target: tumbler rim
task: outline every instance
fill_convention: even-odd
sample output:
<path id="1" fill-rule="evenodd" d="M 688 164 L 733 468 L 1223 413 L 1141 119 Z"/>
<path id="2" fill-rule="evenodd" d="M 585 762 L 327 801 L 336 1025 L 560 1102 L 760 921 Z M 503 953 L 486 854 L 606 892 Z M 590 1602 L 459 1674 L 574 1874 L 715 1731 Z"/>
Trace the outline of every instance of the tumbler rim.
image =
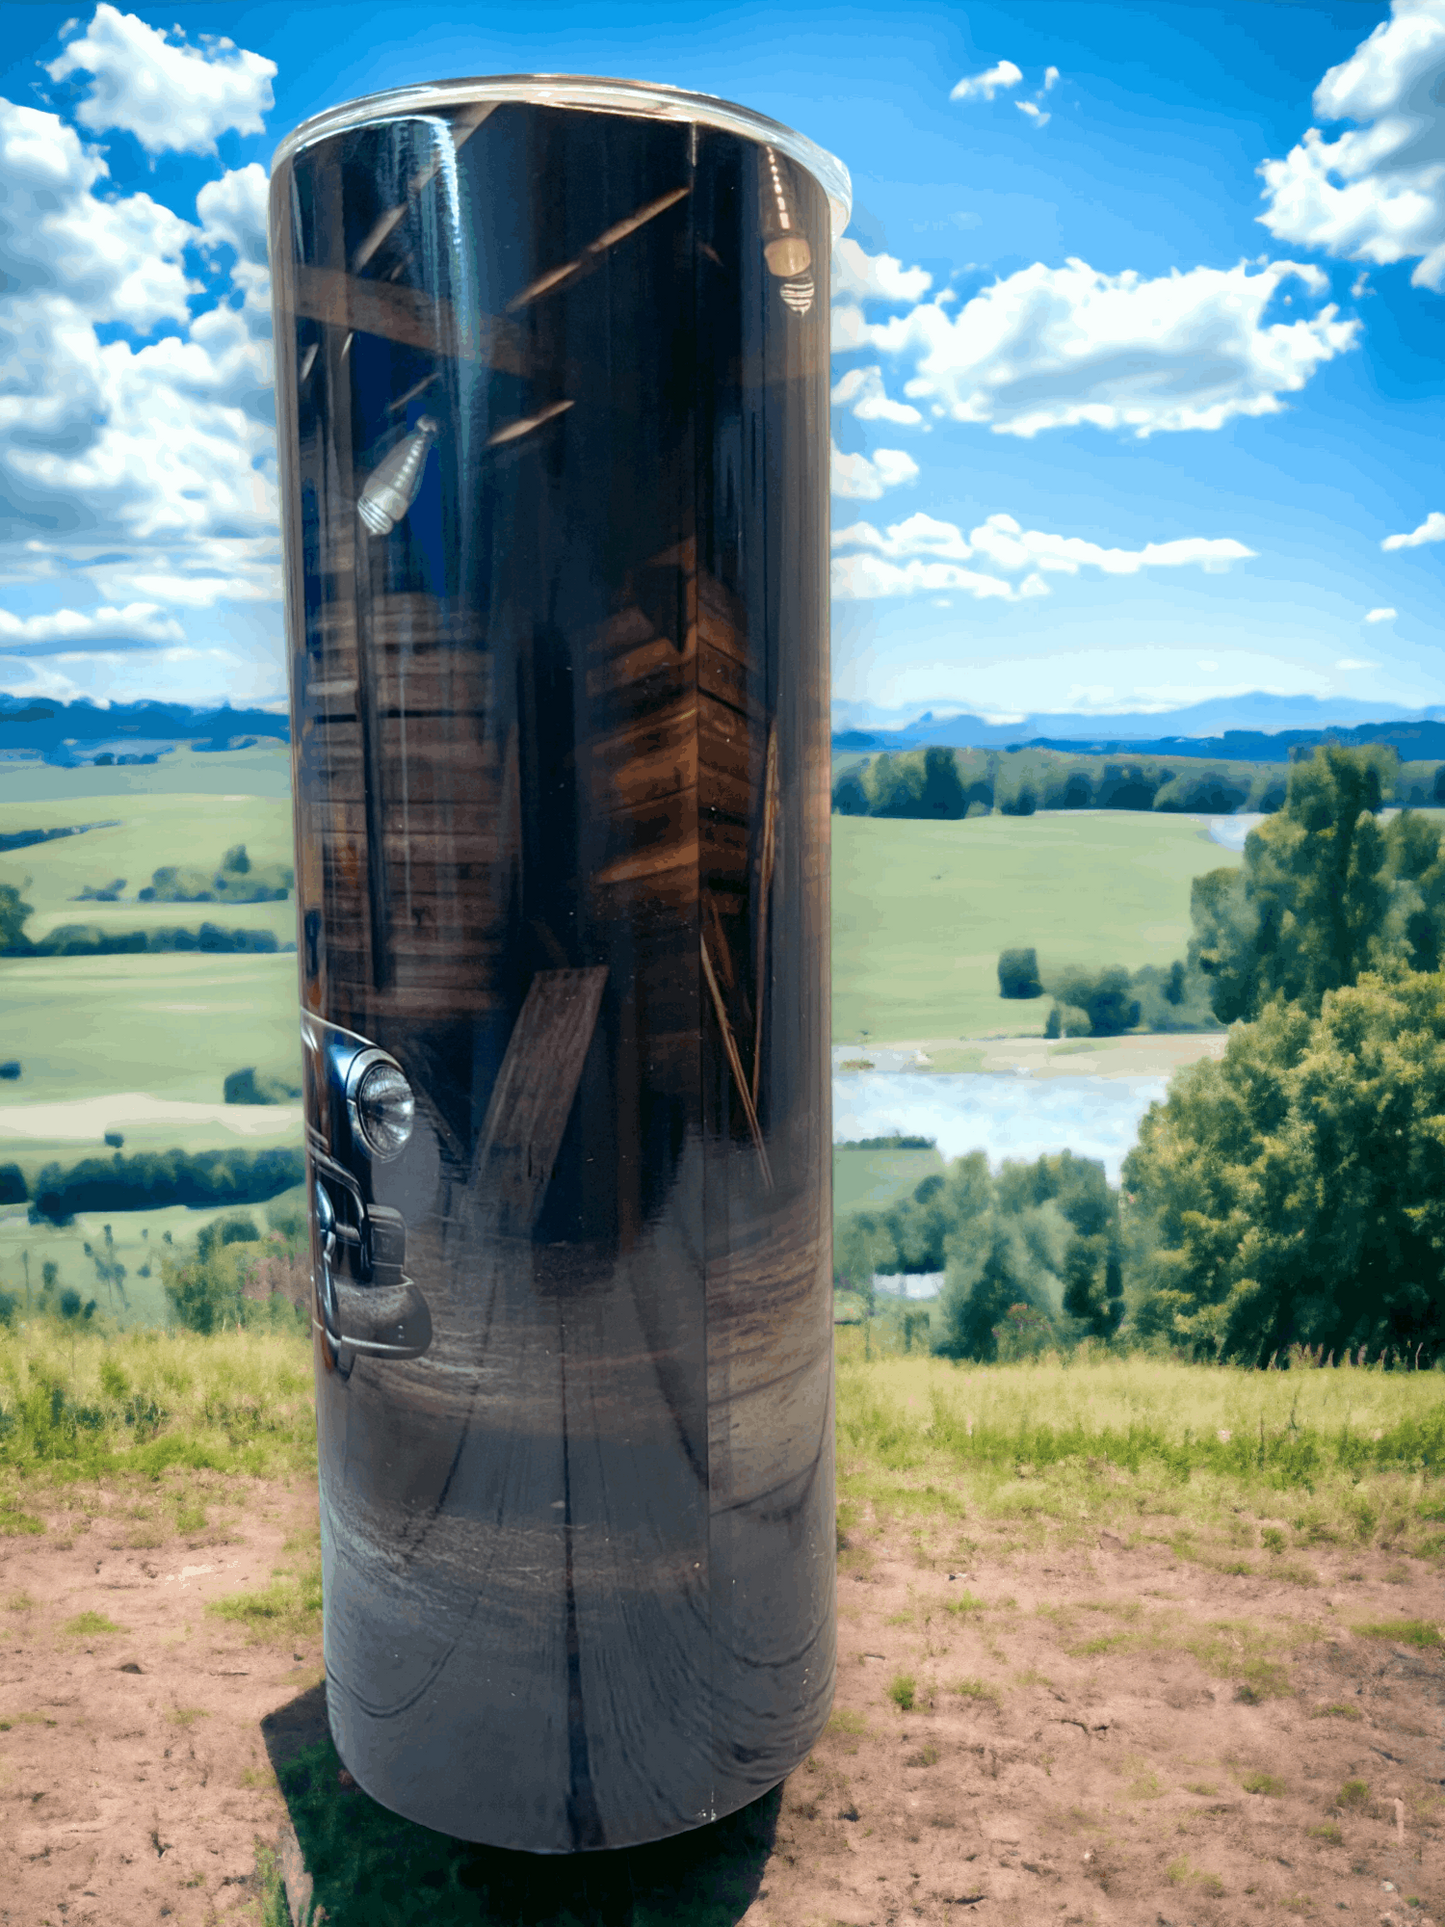
<path id="1" fill-rule="evenodd" d="M 339 104 L 303 121 L 281 141 L 272 158 L 272 172 L 307 146 L 358 126 L 451 106 L 490 101 L 563 106 L 714 127 L 780 150 L 810 173 L 829 198 L 833 244 L 841 237 L 851 215 L 852 185 L 846 164 L 804 135 L 756 111 L 712 95 L 684 90 L 662 83 L 574 75 L 526 74 L 471 77 L 416 83 L 371 94 Z"/>

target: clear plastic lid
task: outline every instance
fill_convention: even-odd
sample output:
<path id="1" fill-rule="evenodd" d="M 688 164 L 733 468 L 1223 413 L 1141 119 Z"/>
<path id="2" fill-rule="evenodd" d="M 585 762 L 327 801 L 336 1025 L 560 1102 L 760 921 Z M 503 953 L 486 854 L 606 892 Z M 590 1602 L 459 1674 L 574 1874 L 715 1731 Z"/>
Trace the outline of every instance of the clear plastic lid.
<path id="1" fill-rule="evenodd" d="M 764 115 L 710 95 L 688 92 L 657 83 L 565 75 L 509 75 L 465 78 L 411 85 L 365 96 L 330 109 L 300 124 L 282 141 L 273 158 L 273 170 L 311 144 L 362 125 L 459 108 L 476 103 L 517 102 L 658 119 L 714 127 L 783 152 L 812 175 L 829 199 L 833 243 L 841 237 L 851 213 L 851 179 L 845 164 L 807 138 Z"/>

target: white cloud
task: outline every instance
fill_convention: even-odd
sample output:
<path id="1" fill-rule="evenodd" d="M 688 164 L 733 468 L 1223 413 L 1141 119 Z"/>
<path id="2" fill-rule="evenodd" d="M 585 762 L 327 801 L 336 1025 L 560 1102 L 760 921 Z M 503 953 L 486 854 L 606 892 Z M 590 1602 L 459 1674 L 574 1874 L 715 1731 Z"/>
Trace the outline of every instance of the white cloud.
<path id="1" fill-rule="evenodd" d="M 1016 588 L 1011 582 L 944 562 L 931 562 L 915 559 L 901 565 L 867 552 L 834 558 L 831 570 L 832 594 L 837 601 L 869 600 L 945 590 L 968 594 L 976 599 L 994 598 L 1013 601 L 1022 596 L 1048 593 L 1042 582 Z"/>
<path id="2" fill-rule="evenodd" d="M 918 425 L 923 419 L 919 410 L 909 404 L 889 400 L 884 389 L 881 368 L 874 366 L 848 370 L 830 392 L 833 403 L 849 407 L 856 418 L 864 420 L 885 420 L 907 425 Z"/>
<path id="3" fill-rule="evenodd" d="M 46 71 L 57 81 L 79 72 L 93 76 L 89 90 L 74 117 L 93 132 L 119 128 L 132 133 L 151 155 L 167 151 L 213 153 L 220 132 L 263 133 L 263 115 L 274 105 L 271 80 L 278 70 L 271 60 L 239 48 L 229 38 L 202 35 L 200 47 L 191 46 L 178 26 L 172 36 L 101 1 L 84 37 L 70 43 Z"/>
<path id="4" fill-rule="evenodd" d="M 96 641 L 113 643 L 120 640 L 155 642 L 184 640 L 180 626 L 155 604 L 141 602 L 121 608 L 100 607 L 86 613 L 62 609 L 51 614 L 20 617 L 0 609 L 0 649 L 28 643 L 59 645 Z"/>
<path id="5" fill-rule="evenodd" d="M 1059 80 L 1060 76 L 1058 68 L 1050 65 L 1046 70 L 1043 85 L 1040 92 L 1045 95 Z"/>
<path id="6" fill-rule="evenodd" d="M 1008 514 L 993 514 L 966 536 L 958 526 L 919 512 L 882 531 L 863 521 L 833 532 L 833 548 L 859 551 L 834 562 L 834 593 L 842 599 L 912 594 L 925 590 L 960 588 L 977 596 L 1002 594 L 1012 586 L 998 578 L 954 567 L 951 578 L 945 566 L 980 559 L 1007 573 L 1030 572 L 1016 591 L 1021 598 L 1048 594 L 1044 573 L 1077 574 L 1084 566 L 1108 575 L 1134 575 L 1147 568 L 1197 565 L 1212 573 L 1255 553 L 1236 540 L 1194 537 L 1147 545 L 1135 551 L 1104 547 L 1080 538 L 1024 529 Z"/>
<path id="7" fill-rule="evenodd" d="M 887 489 L 913 482 L 919 475 L 918 465 L 905 451 L 877 449 L 871 459 L 865 454 L 844 454 L 834 443 L 831 448 L 831 490 L 834 495 L 847 498 L 869 500 L 878 499 Z"/>
<path id="8" fill-rule="evenodd" d="M 1006 569 L 1036 567 L 1046 571 L 1073 574 L 1086 565 L 1109 575 L 1132 575 L 1147 567 L 1203 566 L 1208 573 L 1220 572 L 1232 561 L 1250 558 L 1256 553 L 1234 539 L 1185 538 L 1147 545 L 1141 550 L 1106 549 L 1085 539 L 1022 529 L 1017 521 L 1006 514 L 994 514 L 969 535 L 974 551 Z"/>
<path id="9" fill-rule="evenodd" d="M 1266 324 L 1264 315 L 1283 282 L 1297 280 L 1316 295 L 1328 287 L 1321 269 L 1289 262 L 1202 268 L 1147 280 L 1133 270 L 1109 277 L 1073 257 L 1060 269 L 1035 264 L 979 292 L 952 317 L 936 302 L 920 305 L 905 315 L 874 324 L 852 309 L 835 345 L 914 356 L 917 373 L 904 388 L 909 397 L 931 399 L 956 420 L 989 424 L 995 432 L 1030 437 L 1044 429 L 1088 423 L 1107 429 L 1131 428 L 1140 439 L 1160 430 L 1216 429 L 1232 418 L 1281 412 L 1281 396 L 1301 389 L 1319 365 L 1355 345 L 1361 326 L 1327 305 L 1314 317 Z"/>
<path id="10" fill-rule="evenodd" d="M 916 303 L 932 287 L 933 277 L 927 270 L 918 267 L 904 268 L 899 259 L 886 254 L 870 257 L 858 242 L 846 237 L 837 244 L 834 257 L 833 278 L 833 296 L 852 301 L 876 299 L 897 303 Z"/>
<path id="11" fill-rule="evenodd" d="M 1043 110 L 1032 101 L 1019 101 L 1014 103 L 1019 110 L 1031 118 L 1036 126 L 1041 128 L 1050 121 L 1051 115 Z"/>
<path id="12" fill-rule="evenodd" d="M 884 532 L 865 522 L 859 522 L 832 533 L 833 548 L 863 548 L 892 559 L 921 555 L 966 561 L 974 552 L 956 525 L 939 520 L 919 511 Z"/>
<path id="13" fill-rule="evenodd" d="M 1338 670 L 1345 671 L 1367 671 L 1379 667 L 1376 662 L 1347 658 L 1338 660 L 1335 665 Z"/>
<path id="14" fill-rule="evenodd" d="M 1381 264 L 1417 259 L 1412 283 L 1445 291 L 1445 5 L 1445 0 L 1395 0 L 1390 20 L 1381 22 L 1346 61 L 1328 71 L 1314 93 L 1314 113 L 1319 120 L 1359 122 L 1331 142 L 1314 126 L 1284 160 L 1269 160 L 1259 169 L 1266 183 L 1267 211 L 1257 218 L 1279 239 L 1324 249 L 1335 256 Z"/>
<path id="15" fill-rule="evenodd" d="M 202 222 L 202 246 L 211 253 L 228 244 L 237 256 L 230 278 L 245 294 L 245 309 L 264 313 L 266 329 L 269 333 L 270 289 L 267 248 L 268 177 L 259 163 L 253 162 L 244 168 L 225 172 L 220 178 L 204 185 L 197 195 L 197 210 Z"/>
<path id="16" fill-rule="evenodd" d="M 0 101 L 0 174 L 7 186 L 0 222 L 0 500 L 18 536 L 40 531 L 79 540 L 102 529 L 122 542 L 197 539 L 220 535 L 274 539 L 274 428 L 264 262 L 255 261 L 254 213 L 260 169 L 244 169 L 202 189 L 201 229 L 140 194 L 101 198 L 108 169 L 57 116 Z M 222 304 L 192 321 L 189 300 L 201 287 L 184 274 L 184 248 L 225 240 L 239 246 L 243 309 Z M 167 322 L 182 329 L 138 348 L 121 339 L 102 345 L 95 329 L 119 319 L 142 335 Z"/>
<path id="17" fill-rule="evenodd" d="M 1391 607 L 1383 607 L 1370 610 L 1364 617 L 1364 621 L 1369 624 L 1376 624 L 1381 622 L 1392 621 L 1397 618 L 1397 610 Z"/>
<path id="18" fill-rule="evenodd" d="M 1382 550 L 1389 551 L 1410 548 L 1445 539 L 1445 514 L 1437 510 L 1429 513 L 1425 521 L 1411 532 L 1396 534 L 1386 537 L 1381 544 Z"/>
<path id="19" fill-rule="evenodd" d="M 949 100 L 966 100 L 981 98 L 991 101 L 996 91 L 1017 85 L 1023 78 L 1021 70 L 1013 63 L 1005 59 L 998 62 L 993 68 L 973 76 L 960 79 L 950 93 Z"/>

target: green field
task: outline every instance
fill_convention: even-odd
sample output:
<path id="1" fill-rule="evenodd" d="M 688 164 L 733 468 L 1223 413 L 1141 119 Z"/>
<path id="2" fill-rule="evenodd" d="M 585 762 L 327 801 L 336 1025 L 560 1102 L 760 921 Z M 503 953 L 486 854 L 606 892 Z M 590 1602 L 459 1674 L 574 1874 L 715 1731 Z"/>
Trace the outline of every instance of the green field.
<path id="1" fill-rule="evenodd" d="M 204 753 L 181 747 L 164 755 L 156 764 L 62 767 L 35 761 L 0 762 L 0 817 L 7 828 L 13 806 L 42 801 L 66 803 L 118 797 L 203 795 L 247 803 L 256 797 L 289 802 L 291 772 L 290 749 L 285 743 L 265 742 L 246 749 Z M 121 814 L 115 809 L 94 814 Z"/>
<path id="2" fill-rule="evenodd" d="M 296 941 L 294 900 L 253 904 L 135 902 L 137 890 L 150 884 L 153 871 L 165 865 L 217 866 L 226 849 L 243 843 L 253 864 L 293 864 L 292 818 L 288 798 L 227 793 L 121 793 L 23 799 L 12 792 L 13 774 L 0 775 L 0 829 L 6 833 L 117 819 L 117 825 L 0 854 L 0 883 L 14 885 L 34 908 L 25 933 L 36 941 L 58 924 L 83 923 L 121 931 L 170 925 L 195 929 L 206 920 L 228 927 L 272 930 L 280 943 Z M 124 877 L 124 898 L 113 903 L 77 900 L 83 887 L 105 887 Z M 46 773 L 71 777 L 118 774 L 111 770 Z M 118 773 L 155 775 L 160 765 Z M 255 773 L 232 771 L 229 780 Z M 217 762 L 220 755 L 191 760 Z"/>
<path id="3" fill-rule="evenodd" d="M 927 1176 L 944 1171 L 944 1162 L 937 1149 L 865 1150 L 834 1148 L 834 1218 L 862 1210 L 879 1210 L 909 1193 Z"/>
<path id="4" fill-rule="evenodd" d="M 998 995 L 996 960 L 1004 947 L 1035 946 L 1041 968 L 1166 965 L 1185 954 L 1189 933 L 1189 888 L 1194 876 L 1243 861 L 1211 840 L 1197 819 L 1159 812 L 1068 811 L 938 822 L 832 817 L 833 1035 L 837 1041 L 925 1039 L 1042 1033 L 1049 1002 L 1007 1002 Z"/>
<path id="5" fill-rule="evenodd" d="M 133 1091 L 211 1105 L 222 1103 L 224 1074 L 247 1064 L 300 1081 L 295 953 L 224 955 L 167 953 L 113 957 L 4 960 L 0 965 L 0 1000 L 5 1012 L 6 1052 L 22 1061 L 22 1078 L 0 1087 L 0 1124 L 9 1106 Z"/>
<path id="6" fill-rule="evenodd" d="M 57 1289 L 75 1289 L 122 1329 L 167 1326 L 172 1315 L 162 1289 L 161 1253 L 181 1254 L 209 1223 L 222 1218 L 249 1217 L 265 1236 L 268 1210 L 279 1201 L 196 1209 L 180 1206 L 149 1211 L 78 1214 L 71 1225 L 28 1224 L 25 1206 L 0 1207 L 0 1290 L 16 1298 L 23 1318 L 28 1278 L 31 1307 L 38 1302 L 46 1260 L 58 1264 Z M 87 1243 L 103 1253 L 105 1225 L 111 1226 L 114 1258 L 126 1267 L 123 1302 L 102 1282 L 84 1248 Z M 283 1194 L 287 1204 L 305 1206 L 304 1188 Z M 149 1266 L 150 1277 L 140 1275 Z"/>

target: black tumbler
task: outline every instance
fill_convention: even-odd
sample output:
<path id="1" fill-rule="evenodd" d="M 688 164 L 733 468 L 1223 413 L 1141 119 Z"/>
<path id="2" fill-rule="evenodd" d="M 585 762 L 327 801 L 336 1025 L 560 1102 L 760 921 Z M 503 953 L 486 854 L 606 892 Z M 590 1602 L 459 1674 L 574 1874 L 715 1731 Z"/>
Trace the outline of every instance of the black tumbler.
<path id="1" fill-rule="evenodd" d="M 688 1830 L 753 1800 L 795 1768 L 827 1721 L 835 1675 L 829 1044 L 828 262 L 850 195 L 842 165 L 777 123 L 708 97 L 612 80 L 511 76 L 408 87 L 336 108 L 292 133 L 275 157 L 270 211 L 290 670 L 329 1719 L 340 1757 L 370 1795 L 428 1828 L 502 1847 L 556 1853 L 628 1845 Z"/>

